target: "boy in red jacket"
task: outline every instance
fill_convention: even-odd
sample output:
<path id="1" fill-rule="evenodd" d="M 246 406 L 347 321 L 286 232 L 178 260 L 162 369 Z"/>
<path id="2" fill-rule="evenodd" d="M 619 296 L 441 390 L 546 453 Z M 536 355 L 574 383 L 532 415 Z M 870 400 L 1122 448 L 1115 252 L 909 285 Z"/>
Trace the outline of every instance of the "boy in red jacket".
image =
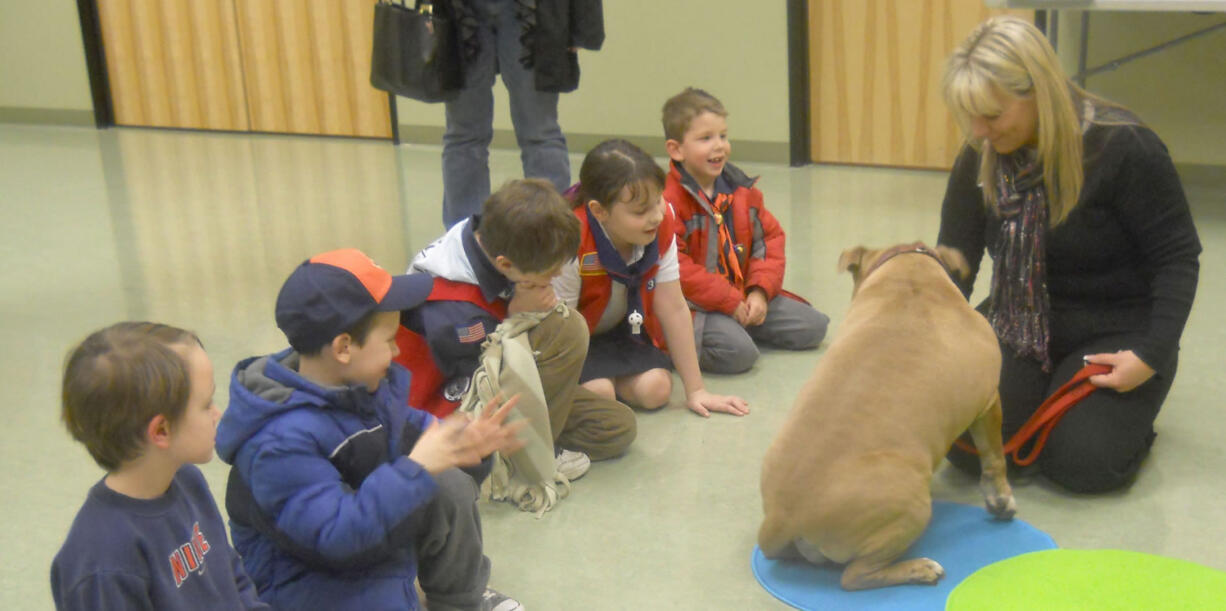
<path id="1" fill-rule="evenodd" d="M 783 291 L 785 234 L 776 219 L 764 206 L 762 194 L 744 172 L 727 162 L 732 148 L 727 135 L 727 112 L 717 98 L 699 89 L 689 88 L 668 100 L 663 107 L 663 123 L 671 165 L 663 195 L 675 211 L 682 289 L 694 312 L 694 328 L 701 369 L 717 373 L 739 373 L 750 369 L 759 356 L 757 342 L 784 349 L 800 350 L 816 348 L 826 334 L 829 318 L 795 295 Z"/>

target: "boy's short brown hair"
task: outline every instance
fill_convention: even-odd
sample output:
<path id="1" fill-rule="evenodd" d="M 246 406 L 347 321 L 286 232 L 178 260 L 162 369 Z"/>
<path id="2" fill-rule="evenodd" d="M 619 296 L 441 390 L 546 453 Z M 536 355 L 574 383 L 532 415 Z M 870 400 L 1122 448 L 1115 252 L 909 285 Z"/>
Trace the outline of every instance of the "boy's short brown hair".
<path id="1" fill-rule="evenodd" d="M 704 90 L 691 87 L 687 87 L 684 91 L 668 99 L 662 108 L 662 121 L 666 139 L 681 142 L 687 129 L 695 118 L 704 112 L 709 112 L 725 118 L 729 115 L 721 102 L 715 97 Z"/>
<path id="2" fill-rule="evenodd" d="M 62 385 L 62 419 L 71 435 L 85 446 L 96 462 L 107 471 L 116 471 L 124 462 L 137 458 L 144 450 L 145 431 L 151 419 L 160 414 L 171 423 L 177 422 L 184 413 L 190 393 L 190 380 L 187 363 L 171 346 L 201 344 L 195 333 L 167 325 L 145 322 L 121 322 L 91 334 L 70 352 L 66 360 Z"/>
<path id="3" fill-rule="evenodd" d="M 509 181 L 484 202 L 478 230 L 481 245 L 491 259 L 504 256 L 523 273 L 541 273 L 549 271 L 575 258 L 580 242 L 580 224 L 570 207 L 550 182 L 542 179 L 529 178 Z"/>

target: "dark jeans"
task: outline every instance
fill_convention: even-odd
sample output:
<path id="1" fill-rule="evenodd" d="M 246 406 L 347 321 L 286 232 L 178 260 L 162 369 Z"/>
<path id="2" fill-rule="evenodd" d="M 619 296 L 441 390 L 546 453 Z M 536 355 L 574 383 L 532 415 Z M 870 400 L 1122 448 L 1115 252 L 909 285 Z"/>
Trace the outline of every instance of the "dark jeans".
<path id="1" fill-rule="evenodd" d="M 466 0 L 476 12 L 478 55 L 464 65 L 465 85 L 456 98 L 445 103 L 446 130 L 443 139 L 442 167 L 444 188 L 443 223 L 447 228 L 479 211 L 491 192 L 489 161 L 489 147 L 493 137 L 494 87 L 496 75 L 501 75 L 509 100 L 511 121 L 521 153 L 523 176 L 548 179 L 561 192 L 570 186 L 570 168 L 566 141 L 558 122 L 558 93 L 536 91 L 534 71 L 521 65 L 523 25 L 515 18 L 515 2 L 511 0 Z"/>
<path id="2" fill-rule="evenodd" d="M 1177 361 L 1173 358 L 1168 370 L 1157 373 L 1142 385 L 1126 393 L 1100 388 L 1067 411 L 1050 435 L 1044 449 L 1035 464 L 1043 475 L 1071 491 L 1087 493 L 1103 492 L 1127 486 L 1132 482 L 1156 435 L 1152 427 L 1174 378 Z M 1082 357 L 1089 354 L 1115 352 L 1135 344 L 1135 336 L 1112 336 L 1091 341 L 1053 362 L 1053 371 L 1045 374 L 1036 360 L 1016 356 L 1011 349 L 1003 345 L 1000 390 L 1003 411 L 1002 438 L 1006 444 L 1046 398 L 1072 378 L 1083 365 Z M 976 475 L 979 471 L 978 458 L 955 447 L 948 454 L 949 461 L 962 470 Z M 1028 452 L 1029 445 L 1023 448 L 1023 456 Z"/>

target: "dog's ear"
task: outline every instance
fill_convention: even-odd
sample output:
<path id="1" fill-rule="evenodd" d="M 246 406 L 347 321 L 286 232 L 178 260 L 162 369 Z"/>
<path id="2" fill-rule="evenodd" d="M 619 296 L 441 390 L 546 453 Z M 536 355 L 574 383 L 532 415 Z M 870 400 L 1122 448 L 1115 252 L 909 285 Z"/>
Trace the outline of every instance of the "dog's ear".
<path id="1" fill-rule="evenodd" d="M 867 250 L 864 246 L 858 246 L 843 251 L 839 259 L 838 264 L 837 271 L 841 272 L 846 271 L 851 273 L 853 277 L 858 276 L 864 255 Z"/>
<path id="2" fill-rule="evenodd" d="M 965 280 L 969 274 L 969 265 L 960 250 L 942 245 L 938 245 L 935 249 L 941 261 L 944 263 L 948 270 L 960 280 Z"/>

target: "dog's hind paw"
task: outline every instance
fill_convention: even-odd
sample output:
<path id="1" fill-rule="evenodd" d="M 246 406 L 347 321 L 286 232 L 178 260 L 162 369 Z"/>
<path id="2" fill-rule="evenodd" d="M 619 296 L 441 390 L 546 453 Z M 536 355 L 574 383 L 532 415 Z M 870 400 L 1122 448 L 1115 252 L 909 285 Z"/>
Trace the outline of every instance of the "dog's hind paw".
<path id="1" fill-rule="evenodd" d="M 935 584 L 944 576 L 945 572 L 942 566 L 934 560 L 927 558 L 919 558 L 907 562 L 909 571 L 909 577 L 908 582 L 918 584 Z"/>

